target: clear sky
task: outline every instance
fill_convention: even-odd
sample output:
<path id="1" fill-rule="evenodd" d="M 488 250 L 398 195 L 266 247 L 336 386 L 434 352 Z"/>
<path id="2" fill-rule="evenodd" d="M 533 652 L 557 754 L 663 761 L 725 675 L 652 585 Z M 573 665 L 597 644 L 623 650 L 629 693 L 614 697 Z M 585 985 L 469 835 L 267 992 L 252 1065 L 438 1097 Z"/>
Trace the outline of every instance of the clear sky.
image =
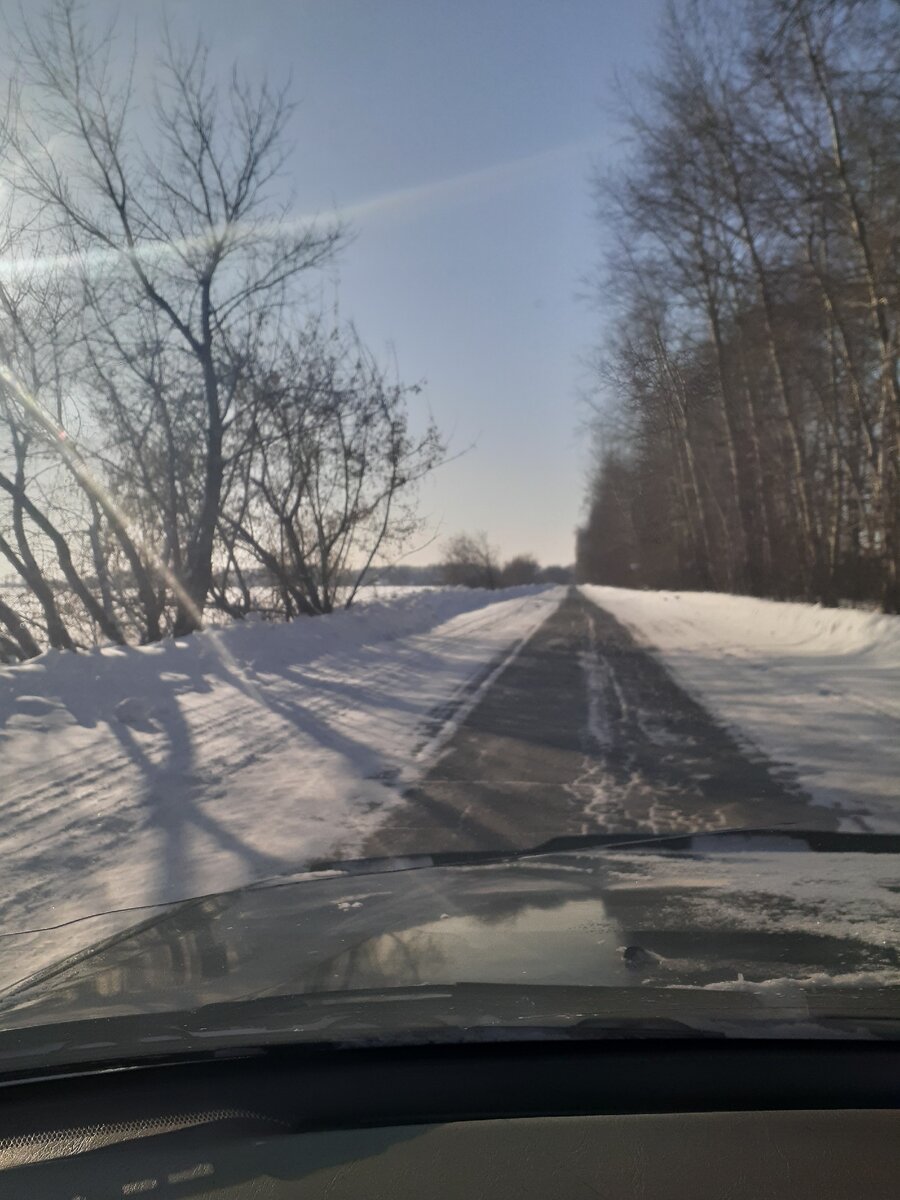
<path id="1" fill-rule="evenodd" d="M 586 461 L 578 395 L 586 375 L 581 361 L 597 334 L 598 317 L 580 298 L 581 280 L 598 258 L 599 237 L 591 215 L 590 170 L 621 153 L 621 133 L 609 111 L 613 78 L 643 65 L 652 51 L 661 0 L 180 0 L 164 7 L 153 0 L 124 0 L 115 6 L 127 25 L 136 19 L 149 57 L 158 16 L 165 10 L 177 35 L 200 26 L 212 39 L 219 57 L 239 59 L 249 73 L 291 74 L 298 107 L 291 175 L 302 212 L 345 211 L 357 235 L 336 267 L 341 307 L 374 350 L 395 353 L 402 379 L 427 382 L 423 397 L 460 458 L 447 465 L 423 488 L 422 503 L 435 542 L 408 561 L 433 561 L 442 539 L 460 530 L 484 530 L 505 556 L 530 550 L 544 563 L 573 561 L 573 532 L 581 509 Z M 88 8 L 109 11 L 109 0 L 92 0 Z"/>

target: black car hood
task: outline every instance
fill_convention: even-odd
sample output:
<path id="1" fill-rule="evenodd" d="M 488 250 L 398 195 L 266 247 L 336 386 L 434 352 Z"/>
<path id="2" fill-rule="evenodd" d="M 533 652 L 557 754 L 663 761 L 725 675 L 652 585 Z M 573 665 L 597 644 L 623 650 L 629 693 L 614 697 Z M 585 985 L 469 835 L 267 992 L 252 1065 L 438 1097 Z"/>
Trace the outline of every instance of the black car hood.
<path id="1" fill-rule="evenodd" d="M 31 1044 L 22 1031 L 122 1018 L 140 1018 L 144 1042 L 149 1021 L 192 1020 L 195 1034 L 234 1027 L 234 1013 L 293 1015 L 292 1034 L 312 1037 L 333 1027 L 337 1006 L 355 1000 L 369 1002 L 364 1027 L 374 1034 L 387 1028 L 371 1000 L 417 1000 L 416 1028 L 524 1027 L 612 1019 L 713 1020 L 748 1012 L 801 1016 L 900 1015 L 900 853 L 892 840 L 766 835 L 691 838 L 641 845 L 608 846 L 439 864 L 427 858 L 348 864 L 179 904 L 74 955 L 0 996 L 0 1057 Z M 407 1014 L 386 1021 L 394 1030 L 410 1027 Z M 460 1004 L 461 989 L 468 989 L 471 1005 Z"/>

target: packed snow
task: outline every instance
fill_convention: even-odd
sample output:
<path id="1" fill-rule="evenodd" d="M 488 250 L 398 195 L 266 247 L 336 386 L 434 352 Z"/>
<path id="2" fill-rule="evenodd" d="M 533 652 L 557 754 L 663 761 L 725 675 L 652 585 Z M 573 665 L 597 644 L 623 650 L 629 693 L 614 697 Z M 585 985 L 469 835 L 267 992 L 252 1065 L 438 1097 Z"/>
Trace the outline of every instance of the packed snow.
<path id="1" fill-rule="evenodd" d="M 535 587 L 489 592 L 454 589 L 412 592 L 330 615 L 283 625 L 249 622 L 140 648 L 108 648 L 78 655 L 51 651 L 25 665 L 0 668 L 0 853 L 5 871 L 0 907 L 0 988 L 30 970 L 89 943 L 118 923 L 91 921 L 20 939 L 15 931 L 54 926 L 127 905 L 150 905 L 210 893 L 301 867 L 318 856 L 353 856 L 401 794 L 401 783 L 424 769 L 484 686 L 563 599 L 565 588 Z M 442 709 L 439 730 L 431 716 Z"/>
<path id="2" fill-rule="evenodd" d="M 582 594 L 608 611 L 632 632 L 641 644 L 657 652 L 680 683 L 746 742 L 759 748 L 777 763 L 787 765 L 814 802 L 839 810 L 843 830 L 900 832 L 900 617 L 721 594 L 635 590 L 583 585 Z"/>

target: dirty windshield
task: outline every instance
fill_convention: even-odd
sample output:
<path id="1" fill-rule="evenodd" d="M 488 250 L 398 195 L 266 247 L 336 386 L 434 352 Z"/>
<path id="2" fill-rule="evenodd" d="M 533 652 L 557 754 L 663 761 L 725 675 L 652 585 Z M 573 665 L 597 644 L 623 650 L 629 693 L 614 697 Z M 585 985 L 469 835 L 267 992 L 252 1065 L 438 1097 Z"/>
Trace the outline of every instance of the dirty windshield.
<path id="1" fill-rule="evenodd" d="M 198 1042 L 472 1035 L 623 1036 L 636 1029 L 884 1037 L 900 1029 L 900 22 L 889 0 L 503 0 L 288 1 L 55 0 L 3 7 L 0 82 L 0 1065 L 131 1057 Z"/>

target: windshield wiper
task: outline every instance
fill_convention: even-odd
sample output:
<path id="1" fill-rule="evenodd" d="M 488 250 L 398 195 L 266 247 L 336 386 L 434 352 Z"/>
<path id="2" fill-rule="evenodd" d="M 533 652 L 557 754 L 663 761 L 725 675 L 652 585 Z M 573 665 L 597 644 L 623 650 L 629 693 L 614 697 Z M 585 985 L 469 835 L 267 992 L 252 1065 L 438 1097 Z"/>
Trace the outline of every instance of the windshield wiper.
<path id="1" fill-rule="evenodd" d="M 428 854 L 346 859 L 317 860 L 306 868 L 309 872 L 337 871 L 353 874 L 362 874 L 420 869 L 430 867 L 476 865 L 506 862 L 547 855 L 593 850 L 663 850 L 699 852 L 707 848 L 705 842 L 732 839 L 737 843 L 746 839 L 751 845 L 768 842 L 766 849 L 787 851 L 800 849 L 820 853 L 867 853 L 900 854 L 900 834 L 805 829 L 786 824 L 759 828 L 737 827 L 654 835 L 636 835 L 632 833 L 601 833 L 557 836 L 531 847 L 464 851 L 440 851 Z"/>
<path id="2" fill-rule="evenodd" d="M 320 859 L 220 891 L 107 909 L 42 926 L 0 930 L 0 940 L 56 931 L 102 918 L 141 912 L 153 912 L 147 923 L 151 925 L 166 917 L 173 909 L 257 890 L 286 886 L 327 873 L 360 875 L 457 866 L 490 865 L 544 856 L 592 850 L 648 850 L 702 852 L 709 841 L 735 840 L 731 849 L 755 848 L 753 843 L 769 842 L 764 848 L 771 851 L 799 849 L 822 853 L 900 854 L 900 834 L 801 829 L 788 824 L 768 827 L 703 829 L 688 832 L 641 836 L 633 833 L 599 833 L 579 835 L 561 835 L 529 847 L 423 853 L 360 858 Z M 744 848 L 737 844 L 743 839 L 750 843 Z M 114 933 L 111 940 L 119 940 L 121 933 Z"/>

